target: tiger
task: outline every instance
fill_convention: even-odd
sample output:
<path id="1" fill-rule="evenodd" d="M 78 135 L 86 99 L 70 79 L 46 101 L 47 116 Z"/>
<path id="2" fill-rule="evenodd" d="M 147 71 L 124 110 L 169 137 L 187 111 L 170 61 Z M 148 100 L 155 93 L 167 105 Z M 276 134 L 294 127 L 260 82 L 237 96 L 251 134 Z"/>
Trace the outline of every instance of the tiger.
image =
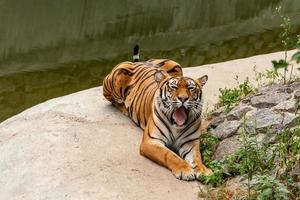
<path id="1" fill-rule="evenodd" d="M 195 180 L 200 174 L 207 175 L 211 174 L 212 170 L 208 168 L 202 163 L 199 144 L 201 117 L 203 101 L 202 94 L 202 89 L 208 79 L 207 75 L 195 79 L 183 76 L 182 66 L 173 60 L 165 59 L 152 59 L 144 62 L 139 61 L 135 46 L 134 58 L 133 62 L 127 61 L 121 63 L 115 66 L 111 72 L 105 78 L 103 82 L 103 95 L 109 101 L 143 130 L 142 140 L 140 146 L 140 154 L 169 169 L 177 179 L 189 181 Z"/>

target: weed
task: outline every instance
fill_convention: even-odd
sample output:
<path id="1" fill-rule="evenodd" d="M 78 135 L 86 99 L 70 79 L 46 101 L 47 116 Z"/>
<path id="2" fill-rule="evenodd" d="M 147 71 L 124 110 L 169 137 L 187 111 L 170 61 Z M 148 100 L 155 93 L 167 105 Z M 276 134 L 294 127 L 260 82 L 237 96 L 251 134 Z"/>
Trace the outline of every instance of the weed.
<path id="1" fill-rule="evenodd" d="M 238 88 L 228 89 L 227 88 L 223 89 L 220 88 L 219 90 L 221 94 L 219 96 L 219 100 L 220 106 L 224 106 L 226 112 L 230 111 L 233 105 L 240 100 L 245 97 L 249 94 L 254 91 L 252 86 L 251 86 L 249 81 L 247 78 L 243 83 L 239 84 Z"/>
<path id="2" fill-rule="evenodd" d="M 200 175 L 198 178 L 200 182 L 211 185 L 215 187 L 220 186 L 225 182 L 226 178 L 227 177 L 231 175 L 229 173 L 228 175 L 225 171 L 225 166 L 222 162 L 224 161 L 214 161 L 212 157 L 215 150 L 219 142 L 219 140 L 209 132 L 208 133 L 202 134 L 200 138 L 200 147 L 203 163 L 209 167 L 213 170 L 213 174 L 212 174 L 208 176 Z"/>
<path id="3" fill-rule="evenodd" d="M 279 181 L 278 179 L 272 178 L 269 176 L 264 176 L 266 175 L 258 177 L 258 181 L 256 185 L 255 184 L 257 195 L 258 193 L 257 198 L 259 200 L 271 200 L 276 199 L 281 200 L 285 200 L 289 199 L 290 192 L 289 191 L 286 185 Z"/>
<path id="4" fill-rule="evenodd" d="M 226 160 L 219 160 L 221 161 L 214 160 L 207 164 L 208 167 L 212 169 L 213 173 L 210 175 L 209 176 L 201 175 L 198 178 L 199 181 L 207 185 L 212 185 L 210 186 L 217 187 L 222 186 L 231 175 L 231 174 L 227 172 L 227 169 Z"/>
<path id="5" fill-rule="evenodd" d="M 289 17 L 288 16 L 284 16 L 281 12 L 281 8 L 279 6 L 277 9 L 276 7 L 277 13 L 281 18 L 282 20 L 282 24 L 280 25 L 282 29 L 281 37 L 281 41 L 283 45 L 284 49 L 284 59 L 280 59 L 279 61 L 274 61 L 276 60 L 272 60 L 273 68 L 277 74 L 278 69 L 282 69 L 284 70 L 283 81 L 285 85 L 287 81 L 287 77 L 286 77 L 289 65 L 290 66 L 292 66 L 289 80 L 291 81 L 293 73 L 293 65 L 291 65 L 287 58 L 287 53 L 288 49 L 292 48 L 295 46 L 293 42 L 294 38 L 291 37 L 291 21 Z M 295 60 L 298 64 L 300 61 L 300 36 L 298 36 L 298 41 L 295 47 L 299 50 L 292 56 L 291 60 Z"/>
<path id="6" fill-rule="evenodd" d="M 209 132 L 208 133 L 202 134 L 200 137 L 200 149 L 202 157 L 202 161 L 206 164 L 206 163 L 210 163 L 212 161 L 212 157 L 217 145 L 219 142 L 218 138 L 214 136 Z"/>
<path id="7" fill-rule="evenodd" d="M 297 161 L 297 156 L 300 152 L 300 128 L 287 128 L 277 135 L 277 143 L 273 145 L 267 145 L 262 142 L 257 141 L 255 133 L 249 133 L 244 125 L 240 130 L 240 132 L 242 147 L 236 151 L 233 155 L 226 156 L 224 159 L 217 161 L 212 159 L 213 150 L 219 141 L 209 133 L 205 134 L 205 138 L 201 140 L 202 145 L 203 159 L 204 163 L 213 170 L 213 174 L 209 176 L 199 176 L 198 178 L 200 182 L 215 187 L 221 187 L 229 178 L 237 175 L 241 175 L 247 177 L 247 186 L 248 194 L 247 199 L 295 199 L 300 192 L 299 187 L 293 178 L 291 178 L 290 173 Z M 284 169 L 283 173 L 275 173 L 279 175 L 274 176 L 274 171 L 281 171 L 279 170 Z M 256 184 L 251 184 L 251 182 L 255 176 Z M 224 190 L 220 193 L 224 195 Z M 256 191 L 253 195 L 253 190 Z"/>
<path id="8" fill-rule="evenodd" d="M 284 129 L 281 133 L 277 135 L 277 139 L 278 143 L 276 144 L 276 148 L 275 152 L 277 153 L 279 163 L 278 163 L 280 167 L 277 172 L 277 178 L 281 178 L 286 180 L 286 182 L 289 178 L 289 175 L 295 165 L 297 161 L 297 155 L 299 154 L 300 150 L 300 128 L 295 128 L 297 129 Z"/>

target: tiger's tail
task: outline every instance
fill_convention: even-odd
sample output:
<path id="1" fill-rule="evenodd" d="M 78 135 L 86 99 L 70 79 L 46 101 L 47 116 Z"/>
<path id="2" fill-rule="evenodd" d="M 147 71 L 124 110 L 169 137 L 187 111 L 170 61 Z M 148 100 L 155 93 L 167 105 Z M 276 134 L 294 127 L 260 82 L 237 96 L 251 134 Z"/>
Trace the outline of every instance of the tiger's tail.
<path id="1" fill-rule="evenodd" d="M 135 45 L 133 49 L 133 62 L 138 62 L 139 60 L 139 45 Z"/>

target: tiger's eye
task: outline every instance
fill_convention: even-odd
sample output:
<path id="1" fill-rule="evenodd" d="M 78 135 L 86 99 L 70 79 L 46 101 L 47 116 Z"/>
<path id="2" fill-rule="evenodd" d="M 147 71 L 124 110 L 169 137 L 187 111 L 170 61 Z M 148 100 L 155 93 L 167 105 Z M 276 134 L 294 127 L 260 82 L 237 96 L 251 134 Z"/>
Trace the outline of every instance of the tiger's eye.
<path id="1" fill-rule="evenodd" d="M 188 87 L 188 90 L 192 92 L 196 91 L 195 90 L 195 87 Z"/>

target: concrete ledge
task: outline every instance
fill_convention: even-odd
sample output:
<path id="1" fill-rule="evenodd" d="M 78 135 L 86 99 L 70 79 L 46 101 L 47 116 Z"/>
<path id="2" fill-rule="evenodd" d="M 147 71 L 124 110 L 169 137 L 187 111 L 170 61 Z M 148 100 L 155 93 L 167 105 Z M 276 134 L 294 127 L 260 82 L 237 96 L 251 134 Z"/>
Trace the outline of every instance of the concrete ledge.
<path id="1" fill-rule="evenodd" d="M 139 144 L 143 132 L 131 122 L 131 120 L 121 114 L 102 97 L 102 88 L 98 87 L 48 101 L 27 110 L 7 120 L 0 124 L 0 186 L 0 199 L 102 199 L 137 199 L 141 200 L 156 199 L 196 199 L 198 191 L 198 182 L 185 182 L 175 179 L 168 170 L 139 155 Z M 271 60 L 282 58 L 283 52 L 275 53 L 204 66 L 184 69 L 185 75 L 195 77 L 206 74 L 210 77 L 205 89 L 206 108 L 210 108 L 216 103 L 220 87 L 233 87 L 237 82 L 233 79 L 236 74 L 243 80 L 248 75 L 252 80 L 254 76 L 252 69 L 254 65 L 261 71 L 271 66 Z"/>

